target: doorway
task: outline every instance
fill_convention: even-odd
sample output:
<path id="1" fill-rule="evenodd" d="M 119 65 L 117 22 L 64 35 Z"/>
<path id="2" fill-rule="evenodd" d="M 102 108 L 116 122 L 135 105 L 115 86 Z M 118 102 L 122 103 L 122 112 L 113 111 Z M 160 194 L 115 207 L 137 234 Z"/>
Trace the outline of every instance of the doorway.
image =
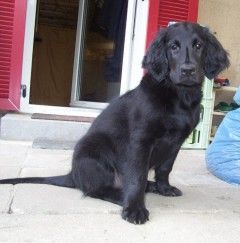
<path id="1" fill-rule="evenodd" d="M 61 106 L 69 106 L 72 82 L 72 76 L 74 59 L 75 43 L 77 27 L 79 2 L 78 0 L 72 0 L 68 1 L 62 0 L 38 0 L 37 4 L 35 29 L 32 66 L 30 96 L 30 104 Z"/>
<path id="2" fill-rule="evenodd" d="M 37 6 L 32 67 L 29 104 L 53 106 L 82 106 L 82 102 L 95 104 L 107 102 L 120 94 L 124 43 L 128 0 L 53 0 L 37 0 Z M 72 102 L 71 97 L 80 102 Z"/>

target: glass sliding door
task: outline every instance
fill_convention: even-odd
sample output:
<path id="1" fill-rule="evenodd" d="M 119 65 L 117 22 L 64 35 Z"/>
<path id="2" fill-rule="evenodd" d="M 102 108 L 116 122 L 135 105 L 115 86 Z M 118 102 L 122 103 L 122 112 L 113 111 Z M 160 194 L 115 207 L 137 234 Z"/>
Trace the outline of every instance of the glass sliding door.
<path id="1" fill-rule="evenodd" d="M 128 0 L 80 0 L 79 6 L 78 29 L 75 52 L 75 59 L 72 92 L 71 105 L 76 106 L 80 106 L 99 107 L 100 104 L 108 102 L 112 99 L 120 94 L 122 69 L 124 46 L 126 21 L 128 10 Z"/>

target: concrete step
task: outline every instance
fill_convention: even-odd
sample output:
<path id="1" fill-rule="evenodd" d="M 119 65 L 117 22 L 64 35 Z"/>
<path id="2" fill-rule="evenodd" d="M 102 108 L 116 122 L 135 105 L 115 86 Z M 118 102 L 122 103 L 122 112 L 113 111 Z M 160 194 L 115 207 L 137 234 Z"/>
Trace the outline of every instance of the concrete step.
<path id="1" fill-rule="evenodd" d="M 72 142 L 76 141 L 82 137 L 87 131 L 91 124 L 90 122 L 63 121 L 55 120 L 31 119 L 31 114 L 17 114 L 11 113 L 13 114 L 7 114 L 1 118 L 1 131 L 0 133 L 1 139 L 14 140 L 19 140 L 32 141 L 36 139 L 47 140 L 68 141 Z"/>

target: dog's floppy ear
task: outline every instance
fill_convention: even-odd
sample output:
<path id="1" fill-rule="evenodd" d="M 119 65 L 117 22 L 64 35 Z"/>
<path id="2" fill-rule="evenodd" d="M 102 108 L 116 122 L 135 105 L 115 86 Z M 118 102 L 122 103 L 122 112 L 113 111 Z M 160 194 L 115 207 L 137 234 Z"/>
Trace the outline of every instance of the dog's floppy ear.
<path id="1" fill-rule="evenodd" d="M 158 81 L 162 81 L 166 76 L 168 72 L 168 60 L 166 55 L 165 40 L 166 32 L 168 32 L 164 29 L 160 31 L 160 32 L 156 38 L 151 44 L 147 51 L 142 63 L 143 68 L 144 68 Z"/>
<path id="2" fill-rule="evenodd" d="M 228 54 L 224 49 L 220 43 L 213 34 L 209 32 L 210 31 L 206 28 L 205 27 L 206 35 L 206 53 L 204 67 L 204 71 L 207 78 L 211 79 L 215 77 L 223 70 L 227 68 L 230 64 L 228 57 Z"/>

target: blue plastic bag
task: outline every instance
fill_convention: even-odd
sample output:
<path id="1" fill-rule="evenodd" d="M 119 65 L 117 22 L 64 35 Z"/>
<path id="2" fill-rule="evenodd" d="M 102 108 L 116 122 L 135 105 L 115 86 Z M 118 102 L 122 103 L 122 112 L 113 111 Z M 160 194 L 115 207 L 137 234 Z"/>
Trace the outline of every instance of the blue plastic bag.
<path id="1" fill-rule="evenodd" d="M 235 96 L 233 98 L 235 102 L 239 105 L 240 105 L 240 86 L 236 92 Z"/>
<path id="2" fill-rule="evenodd" d="M 232 111 L 227 113 L 227 114 L 220 125 L 214 138 L 212 142 L 209 146 L 206 152 L 206 161 L 208 170 L 216 176 L 221 179 L 229 183 L 236 184 L 240 184 L 240 108 Z M 235 102 L 240 105 L 240 87 L 239 87 L 234 97 Z"/>

